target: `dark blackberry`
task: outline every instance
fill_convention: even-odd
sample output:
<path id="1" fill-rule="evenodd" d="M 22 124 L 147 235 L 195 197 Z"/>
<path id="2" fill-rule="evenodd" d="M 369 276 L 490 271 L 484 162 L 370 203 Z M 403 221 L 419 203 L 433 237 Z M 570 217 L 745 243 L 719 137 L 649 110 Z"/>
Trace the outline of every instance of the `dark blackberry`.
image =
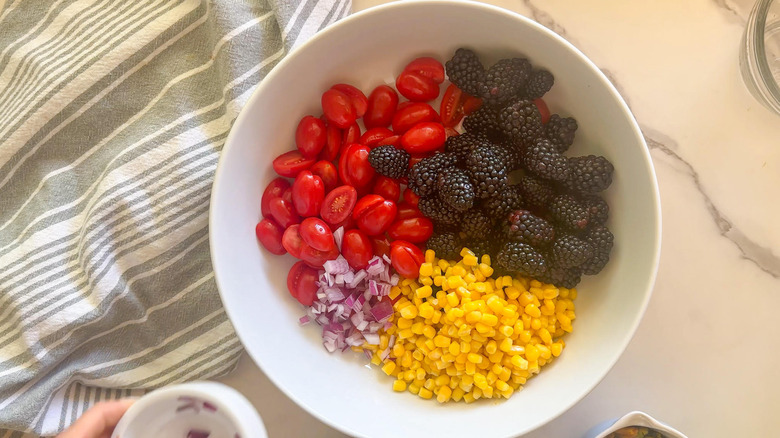
<path id="1" fill-rule="evenodd" d="M 441 170 L 454 166 L 458 158 L 451 154 L 441 153 L 422 160 L 414 165 L 409 173 L 408 185 L 414 193 L 420 196 L 429 195 L 435 191 L 438 175 Z"/>
<path id="2" fill-rule="evenodd" d="M 492 257 L 493 251 L 490 239 L 486 235 L 480 238 L 467 240 L 463 245 L 468 248 L 481 260 L 481 256 L 486 254 Z"/>
<path id="3" fill-rule="evenodd" d="M 434 195 L 421 197 L 418 202 L 418 208 L 423 215 L 440 224 L 449 225 L 455 225 L 460 223 L 461 213 L 451 207 L 446 203 Z"/>
<path id="4" fill-rule="evenodd" d="M 521 242 L 529 244 L 536 248 L 545 246 L 551 242 L 555 235 L 554 227 L 547 221 L 533 214 L 527 210 L 516 210 L 510 214 L 502 226 L 506 237 L 512 241 Z"/>
<path id="5" fill-rule="evenodd" d="M 410 154 L 393 146 L 387 145 L 383 145 L 370 150 L 368 158 L 369 162 L 376 172 L 390 178 L 401 178 L 407 175 Z"/>
<path id="6" fill-rule="evenodd" d="M 539 138 L 530 146 L 525 150 L 522 157 L 525 168 L 539 177 L 555 181 L 565 181 L 569 178 L 571 173 L 569 162 L 566 157 L 557 152 L 549 140 L 545 138 Z"/>
<path id="7" fill-rule="evenodd" d="M 543 256 L 531 246 L 525 243 L 513 242 L 505 242 L 496 256 L 496 262 L 499 267 L 512 271 L 516 271 L 523 275 L 536 278 L 545 274 L 546 270 L 546 262 Z"/>
<path id="8" fill-rule="evenodd" d="M 474 188 L 467 173 L 464 170 L 456 168 L 447 168 L 439 173 L 437 184 L 440 199 L 447 203 L 449 206 L 458 211 L 463 211 L 467 210 L 473 206 L 475 195 Z"/>
<path id="9" fill-rule="evenodd" d="M 556 265 L 562 268 L 569 268 L 582 265 L 594 256 L 595 251 L 592 245 L 581 239 L 572 235 L 562 234 L 557 237 L 550 247 L 550 252 L 552 259 Z"/>
<path id="10" fill-rule="evenodd" d="M 494 141 L 500 141 L 504 136 L 503 131 L 498 122 L 498 113 L 496 109 L 486 106 L 482 106 L 477 110 L 464 118 L 462 126 L 469 133 L 479 133 L 484 135 Z"/>
<path id="11" fill-rule="evenodd" d="M 587 275 L 594 275 L 599 273 L 609 261 L 609 256 L 614 243 L 614 236 L 604 225 L 594 227 L 586 232 L 582 238 L 594 248 L 594 256 L 582 265 L 583 273 Z"/>
<path id="12" fill-rule="evenodd" d="M 509 59 L 502 59 L 487 70 L 486 76 L 484 81 L 486 94 L 482 96 L 486 105 L 497 106 L 505 103 L 510 99 L 522 91 L 532 72 L 532 67 L 530 62 L 524 58 L 513 58 Z"/>
<path id="13" fill-rule="evenodd" d="M 463 91 L 473 96 L 481 96 L 485 90 L 485 84 L 486 72 L 484 67 L 475 53 L 469 49 L 459 48 L 451 59 L 445 63 L 446 72 L 450 81 Z"/>
<path id="14" fill-rule="evenodd" d="M 520 194 L 522 195 L 524 201 L 530 205 L 539 208 L 545 207 L 552 199 L 556 193 L 553 188 L 549 183 L 530 175 L 525 175 L 519 182 L 517 186 Z"/>
<path id="15" fill-rule="evenodd" d="M 497 153 L 498 153 L 507 164 L 508 172 L 522 168 L 522 154 L 525 148 L 521 144 L 508 140 L 492 146 Z"/>
<path id="16" fill-rule="evenodd" d="M 492 226 L 492 220 L 483 212 L 479 209 L 475 208 L 464 213 L 461 220 L 461 231 L 469 238 L 477 238 L 486 239 L 491 232 Z"/>
<path id="17" fill-rule="evenodd" d="M 563 268 L 553 263 L 554 264 L 548 264 L 548 269 L 546 274 L 539 278 L 541 282 L 555 285 L 557 287 L 561 287 L 569 289 L 574 288 L 581 280 L 582 271 L 580 267 Z"/>
<path id="18" fill-rule="evenodd" d="M 438 258 L 450 260 L 454 260 L 459 258 L 459 254 L 463 246 L 461 239 L 457 235 L 456 233 L 445 233 L 441 234 L 434 234 L 426 241 L 427 249 L 433 250 Z"/>
<path id="19" fill-rule="evenodd" d="M 601 156 L 590 155 L 586 156 L 568 158 L 570 172 L 566 184 L 569 189 L 582 193 L 596 193 L 604 190 L 611 184 L 614 167 L 607 159 Z"/>
<path id="20" fill-rule="evenodd" d="M 553 145 L 558 152 L 562 153 L 566 152 L 573 143 L 576 131 L 578 127 L 576 120 L 572 118 L 562 118 L 557 114 L 553 114 L 545 126 L 544 135 Z"/>
<path id="21" fill-rule="evenodd" d="M 466 163 L 475 191 L 476 196 L 482 199 L 487 198 L 497 193 L 506 186 L 507 178 L 507 166 L 495 152 L 490 148 L 481 147 L 473 150 L 468 157 Z"/>
<path id="22" fill-rule="evenodd" d="M 555 224 L 569 230 L 576 231 L 584 230 L 589 225 L 590 217 L 588 210 L 583 205 L 570 195 L 564 194 L 554 196 L 548 207 L 551 216 Z"/>
<path id="23" fill-rule="evenodd" d="M 495 219 L 505 220 L 510 212 L 522 208 L 523 197 L 520 195 L 520 191 L 517 185 L 510 185 L 482 203 L 482 209 L 487 215 Z"/>
<path id="24" fill-rule="evenodd" d="M 527 98 L 532 100 L 535 99 L 540 98 L 551 89 L 554 83 L 554 77 L 548 70 L 541 69 L 533 72 L 527 82 L 525 88 L 525 93 Z"/>
<path id="25" fill-rule="evenodd" d="M 590 217 L 589 226 L 599 225 L 604 225 L 608 219 L 609 215 L 609 207 L 604 199 L 597 195 L 587 195 L 580 198 L 581 202 L 588 212 Z"/>
<path id="26" fill-rule="evenodd" d="M 543 134 L 543 126 L 541 120 L 541 116 L 537 107 L 531 100 L 518 100 L 501 110 L 498 114 L 498 123 L 505 135 L 516 141 L 526 144 L 530 144 Z"/>
<path id="27" fill-rule="evenodd" d="M 465 161 L 472 150 L 478 147 L 488 147 L 492 146 L 491 141 L 483 134 L 476 132 L 467 132 L 460 135 L 452 136 L 447 139 L 445 145 L 445 152 L 454 154 L 458 159 L 459 162 L 465 162 Z"/>

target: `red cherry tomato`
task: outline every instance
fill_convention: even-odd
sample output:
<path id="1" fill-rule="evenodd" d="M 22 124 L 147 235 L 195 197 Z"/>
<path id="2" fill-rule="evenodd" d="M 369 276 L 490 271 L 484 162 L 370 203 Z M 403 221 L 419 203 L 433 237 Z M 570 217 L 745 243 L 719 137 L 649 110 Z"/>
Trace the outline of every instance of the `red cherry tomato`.
<path id="1" fill-rule="evenodd" d="M 270 203 L 272 199 L 281 197 L 283 192 L 290 187 L 290 183 L 286 180 L 282 178 L 276 178 L 270 182 L 264 191 L 261 200 L 261 212 L 263 217 L 270 217 Z"/>
<path id="2" fill-rule="evenodd" d="M 414 72 L 430 79 L 437 84 L 439 84 L 443 82 L 445 78 L 445 68 L 439 61 L 431 57 L 420 57 L 410 62 L 404 69 L 405 71 Z"/>
<path id="3" fill-rule="evenodd" d="M 328 123 L 326 133 L 326 143 L 319 156 L 320 160 L 332 161 L 336 159 L 340 151 L 342 139 L 342 131 L 334 125 Z"/>
<path id="4" fill-rule="evenodd" d="M 384 127 L 376 127 L 367 130 L 360 138 L 359 143 L 367 146 L 372 149 L 377 146 L 387 144 L 382 140 L 395 135 L 392 131 Z"/>
<path id="5" fill-rule="evenodd" d="M 385 138 L 377 145 L 389 145 L 393 146 L 397 148 L 401 148 L 400 135 L 394 135 Z"/>
<path id="6" fill-rule="evenodd" d="M 548 107 L 543 99 L 539 98 L 533 101 L 536 105 L 541 115 L 542 124 L 546 124 L 549 120 L 551 115 Z"/>
<path id="7" fill-rule="evenodd" d="M 356 221 L 359 229 L 369 235 L 374 236 L 384 233 L 392 223 L 395 218 L 397 210 L 395 202 L 386 199 L 381 196 L 371 194 L 365 196 L 358 201 L 353 211 L 353 217 Z"/>
<path id="8" fill-rule="evenodd" d="M 301 154 L 306 158 L 316 158 L 325 145 L 326 141 L 326 124 L 320 119 L 310 115 L 302 118 L 297 127 L 295 137 L 296 145 Z"/>
<path id="9" fill-rule="evenodd" d="M 277 255 L 281 255 L 287 252 L 282 244 L 282 237 L 285 230 L 270 218 L 263 218 L 256 226 L 256 237 L 267 250 L 273 254 Z"/>
<path id="10" fill-rule="evenodd" d="M 357 200 L 357 192 L 353 186 L 345 185 L 336 188 L 329 192 L 323 202 L 320 213 L 320 217 L 335 228 L 336 230 L 340 224 L 350 217 Z"/>
<path id="11" fill-rule="evenodd" d="M 393 118 L 392 125 L 393 130 L 396 134 L 401 135 L 417 124 L 423 122 L 438 122 L 440 119 L 438 114 L 433 107 L 426 103 L 422 102 L 411 102 L 410 104 L 403 107 L 403 109 L 399 108 L 396 112 Z"/>
<path id="12" fill-rule="evenodd" d="M 353 269 L 362 269 L 366 267 L 371 258 L 373 258 L 374 252 L 372 246 L 371 241 L 367 235 L 358 229 L 351 229 L 346 231 L 343 237 L 342 244 L 341 253 Z"/>
<path id="13" fill-rule="evenodd" d="M 457 125 L 463 117 L 463 93 L 458 87 L 451 83 L 446 90 L 441 102 L 440 111 L 442 124 L 446 127 L 453 127 Z"/>
<path id="14" fill-rule="evenodd" d="M 313 174 L 320 177 L 324 185 L 325 193 L 328 193 L 339 184 L 338 175 L 335 165 L 329 161 L 322 160 L 315 163 L 309 170 Z"/>
<path id="15" fill-rule="evenodd" d="M 462 105 L 463 107 L 463 111 L 464 115 L 468 116 L 469 115 L 481 107 L 483 102 L 482 99 L 463 93 L 464 100 Z"/>
<path id="16" fill-rule="evenodd" d="M 314 248 L 304 242 L 304 244 L 301 250 L 301 259 L 308 265 L 317 268 L 322 267 L 325 262 L 329 260 L 333 260 L 337 258 L 339 254 L 338 249 L 334 247 L 327 251 L 321 251 Z"/>
<path id="17" fill-rule="evenodd" d="M 314 158 L 304 158 L 298 150 L 294 150 L 285 153 L 279 156 L 273 161 L 272 165 L 276 173 L 281 176 L 293 178 L 297 176 L 300 171 L 307 169 L 316 161 Z"/>
<path id="18" fill-rule="evenodd" d="M 399 93 L 411 101 L 418 102 L 430 101 L 436 99 L 439 94 L 439 85 L 428 77 L 416 72 L 403 71 L 396 80 L 396 88 Z"/>
<path id="19" fill-rule="evenodd" d="M 397 205 L 397 209 L 396 220 L 400 220 L 417 217 L 421 217 L 423 216 L 417 207 L 407 202 L 403 202 Z"/>
<path id="20" fill-rule="evenodd" d="M 372 193 L 382 196 L 384 198 L 397 202 L 401 193 L 399 181 L 380 175 L 376 178 Z"/>
<path id="21" fill-rule="evenodd" d="M 368 104 L 366 113 L 363 118 L 364 123 L 367 129 L 378 127 L 385 127 L 389 125 L 392 119 L 397 107 L 399 99 L 397 93 L 392 87 L 385 85 L 380 85 L 372 91 L 368 99 Z"/>
<path id="22" fill-rule="evenodd" d="M 337 230 L 340 228 L 344 228 L 344 232 L 345 231 L 353 229 L 357 229 L 357 225 L 355 220 L 354 219 L 351 214 L 347 217 L 347 218 L 338 224 L 337 225 L 333 225 L 333 229 Z"/>
<path id="23" fill-rule="evenodd" d="M 282 198 L 274 198 L 270 203 L 270 207 L 271 217 L 280 225 L 284 228 L 286 228 L 294 224 L 300 223 L 301 219 L 295 211 L 292 203 Z"/>
<path id="24" fill-rule="evenodd" d="M 356 144 L 351 144 L 342 152 L 339 163 L 339 175 L 343 183 L 350 185 L 358 189 L 369 185 L 375 176 L 375 172 L 368 159 L 370 149 L 364 145 Z"/>
<path id="25" fill-rule="evenodd" d="M 383 256 L 385 255 L 390 256 L 390 242 L 388 238 L 384 236 L 376 236 L 371 238 L 373 250 L 373 254 L 379 256 Z"/>
<path id="26" fill-rule="evenodd" d="M 285 250 L 294 257 L 300 258 L 302 249 L 306 245 L 303 241 L 299 233 L 300 224 L 294 224 L 286 229 L 283 234 L 281 242 Z"/>
<path id="27" fill-rule="evenodd" d="M 318 280 L 318 271 L 308 266 L 299 260 L 290 270 L 287 279 L 287 285 L 289 293 L 302 304 L 306 306 L 311 306 L 315 300 L 318 287 L 316 283 Z"/>
<path id="28" fill-rule="evenodd" d="M 443 146 L 446 140 L 446 135 L 444 127 L 440 123 L 430 122 L 424 122 L 416 125 L 404 134 L 401 139 L 402 146 L 408 153 L 416 154 L 435 151 Z"/>
<path id="29" fill-rule="evenodd" d="M 391 239 L 398 240 L 402 240 L 414 243 L 420 243 L 424 242 L 430 238 L 433 232 L 433 224 L 430 219 L 423 217 L 414 217 L 398 220 L 391 225 L 388 230 L 388 235 Z"/>
<path id="30" fill-rule="evenodd" d="M 331 230 L 325 222 L 318 218 L 311 217 L 304 219 L 300 225 L 299 233 L 304 242 L 313 248 L 320 251 L 329 251 L 333 248 L 335 248 L 335 242 Z"/>
<path id="31" fill-rule="evenodd" d="M 424 262 L 424 253 L 416 246 L 409 242 L 401 240 L 396 240 L 391 243 L 390 255 L 393 268 L 402 276 L 410 278 L 416 278 L 419 274 L 420 265 Z"/>
<path id="32" fill-rule="evenodd" d="M 420 197 L 409 188 L 408 187 L 404 190 L 403 195 L 403 201 L 408 203 L 415 207 L 417 207 Z"/>
<path id="33" fill-rule="evenodd" d="M 299 173 L 294 182 L 292 188 L 292 198 L 295 209 L 298 214 L 303 217 L 315 216 L 319 214 L 325 194 L 324 184 L 321 178 L 315 175 L 308 169 Z"/>
<path id="34" fill-rule="evenodd" d="M 356 120 L 357 116 L 350 97 L 345 93 L 336 89 L 331 88 L 322 94 L 321 103 L 324 114 L 329 123 L 333 124 L 339 128 L 344 129 L 348 128 Z"/>
<path id="35" fill-rule="evenodd" d="M 363 117 L 367 110 L 368 104 L 368 100 L 362 91 L 355 87 L 348 84 L 337 84 L 332 86 L 332 88 L 342 92 L 349 96 L 357 117 L 358 118 Z"/>
<path id="36" fill-rule="evenodd" d="M 359 141 L 361 134 L 360 129 L 357 123 L 354 123 L 345 130 L 343 134 L 342 149 L 350 145 Z"/>

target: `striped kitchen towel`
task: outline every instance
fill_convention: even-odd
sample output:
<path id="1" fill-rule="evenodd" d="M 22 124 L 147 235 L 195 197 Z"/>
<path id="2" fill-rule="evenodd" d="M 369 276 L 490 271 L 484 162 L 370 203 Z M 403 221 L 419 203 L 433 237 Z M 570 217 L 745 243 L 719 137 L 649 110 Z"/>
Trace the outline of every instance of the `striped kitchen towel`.
<path id="1" fill-rule="evenodd" d="M 0 0 L 0 438 L 21 436 L 20 430 L 40 436 L 57 434 L 95 401 L 142 394 L 146 390 L 181 381 L 211 377 L 230 372 L 243 350 L 222 307 L 210 263 L 207 224 L 210 190 L 219 154 L 234 119 L 259 82 L 290 49 L 351 11 L 351 0 Z"/>

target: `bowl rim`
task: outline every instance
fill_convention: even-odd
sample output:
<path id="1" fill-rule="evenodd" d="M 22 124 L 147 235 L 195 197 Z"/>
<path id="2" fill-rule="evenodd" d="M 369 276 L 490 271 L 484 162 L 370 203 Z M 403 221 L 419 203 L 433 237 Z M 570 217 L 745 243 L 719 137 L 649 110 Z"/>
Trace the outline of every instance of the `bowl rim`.
<path id="1" fill-rule="evenodd" d="M 625 336 L 606 367 L 598 374 L 591 385 L 575 397 L 555 414 L 533 425 L 522 433 L 528 433 L 549 423 L 561 416 L 594 390 L 613 368 L 633 338 L 640 323 L 644 316 L 655 285 L 660 258 L 662 222 L 660 196 L 657 178 L 648 147 L 638 122 L 624 99 L 600 68 L 575 46 L 557 33 L 528 17 L 505 8 L 467 0 L 416 0 L 414 1 L 398 1 L 372 7 L 350 15 L 328 26 L 286 54 L 282 59 L 261 81 L 242 108 L 232 127 L 223 147 L 216 170 L 210 198 L 209 223 L 209 245 L 216 284 L 228 318 L 232 321 L 231 311 L 225 304 L 224 295 L 214 256 L 216 252 L 214 234 L 216 228 L 213 206 L 218 205 L 219 191 L 215 189 L 222 178 L 224 163 L 223 157 L 232 147 L 236 133 L 235 127 L 243 124 L 249 113 L 243 109 L 251 106 L 265 88 L 290 60 L 293 56 L 318 40 L 325 38 L 339 26 L 370 15 L 381 14 L 386 10 L 399 9 L 424 5 L 468 7 L 503 15 L 519 21 L 561 44 L 571 51 L 584 63 L 594 70 L 601 82 L 617 101 L 624 113 L 628 115 L 638 140 L 644 147 L 640 152 L 651 180 L 651 187 L 653 195 L 653 213 L 656 225 L 655 236 L 652 247 L 652 265 L 640 309 Z M 326 425 L 351 436 L 362 436 L 359 432 L 321 415 L 318 410 L 302 400 L 273 375 L 265 373 L 263 362 L 260 358 L 256 358 L 247 347 L 241 334 L 236 329 L 236 334 L 244 346 L 249 356 L 280 391 L 311 415 Z"/>

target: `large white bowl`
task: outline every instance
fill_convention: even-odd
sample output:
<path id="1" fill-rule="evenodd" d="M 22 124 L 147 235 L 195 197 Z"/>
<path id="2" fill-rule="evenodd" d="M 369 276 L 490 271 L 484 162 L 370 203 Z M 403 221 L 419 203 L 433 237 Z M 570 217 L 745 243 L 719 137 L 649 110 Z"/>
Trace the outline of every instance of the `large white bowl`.
<path id="1" fill-rule="evenodd" d="M 623 99 L 597 67 L 572 45 L 539 24 L 506 10 L 474 3 L 421 1 L 394 3 L 359 13 L 331 26 L 288 55 L 264 80 L 239 116 L 222 153 L 211 199 L 210 234 L 213 263 L 224 306 L 249 354 L 276 385 L 295 402 L 326 423 L 350 435 L 377 437 L 460 437 L 515 436 L 537 428 L 564 412 L 589 392 L 604 377 L 627 346 L 643 314 L 653 286 L 660 250 L 660 211 L 658 189 L 649 154 L 639 128 Z M 270 163 L 274 157 L 294 147 L 293 133 L 302 115 L 320 115 L 320 94 L 336 82 L 352 83 L 367 92 L 377 85 L 390 80 L 415 56 L 431 55 L 445 61 L 460 46 L 475 48 L 489 64 L 503 57 L 526 54 L 536 66 L 544 66 L 556 76 L 555 87 L 545 98 L 554 112 L 575 116 L 580 126 L 572 153 L 606 155 L 616 166 L 614 182 L 605 195 L 613 211 L 609 225 L 617 240 L 609 266 L 597 277 L 588 277 L 580 284 L 574 333 L 566 337 L 567 346 L 560 358 L 506 402 L 485 401 L 468 405 L 457 403 L 443 405 L 391 390 L 391 379 L 364 365 L 359 354 L 328 354 L 322 347 L 318 327 L 298 327 L 297 320 L 304 309 L 286 292 L 286 274 L 293 261 L 292 256 L 276 257 L 261 249 L 252 231 L 260 216 L 260 198 L 265 185 L 275 176 Z"/>

